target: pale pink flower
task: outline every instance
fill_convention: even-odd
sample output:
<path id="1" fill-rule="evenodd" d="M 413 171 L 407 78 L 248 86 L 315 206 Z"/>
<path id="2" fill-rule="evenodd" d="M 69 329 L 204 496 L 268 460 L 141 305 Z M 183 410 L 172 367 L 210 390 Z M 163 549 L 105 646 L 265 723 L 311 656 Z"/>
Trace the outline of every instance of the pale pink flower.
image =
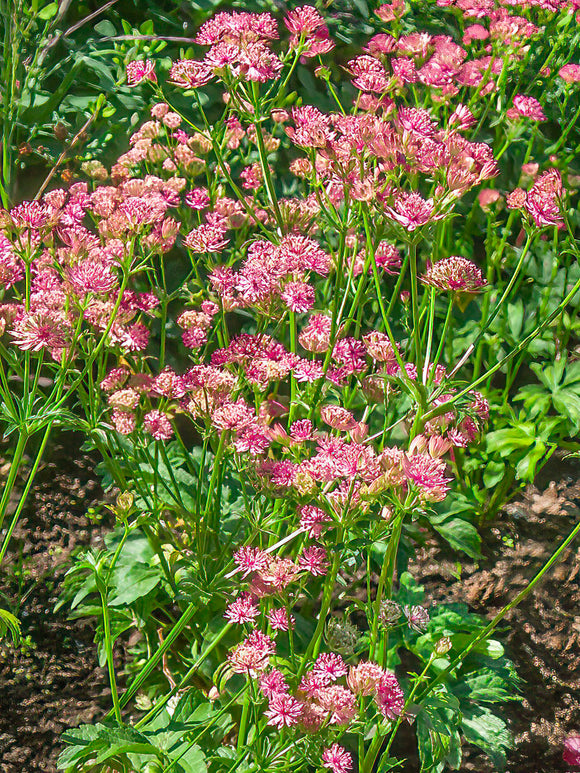
<path id="1" fill-rule="evenodd" d="M 356 666 L 350 667 L 347 679 L 347 683 L 352 692 L 358 695 L 368 696 L 374 694 L 381 679 L 385 673 L 384 669 L 376 663 L 363 661 Z"/>
<path id="2" fill-rule="evenodd" d="M 405 605 L 403 608 L 403 613 L 407 621 L 408 626 L 415 631 L 422 632 L 426 630 L 429 620 L 429 613 L 425 608 L 419 605 Z"/>
<path id="3" fill-rule="evenodd" d="M 421 279 L 423 283 L 442 290 L 453 292 L 475 293 L 485 287 L 486 283 L 481 270 L 472 262 L 462 257 L 456 256 L 442 259 L 431 265 Z"/>
<path id="4" fill-rule="evenodd" d="M 22 350 L 39 351 L 44 348 L 52 352 L 64 349 L 70 341 L 70 327 L 53 315 L 40 312 L 25 312 L 23 316 L 15 322 L 10 333 L 16 346 Z"/>
<path id="5" fill-rule="evenodd" d="M 275 646 L 272 639 L 259 631 L 253 631 L 248 637 L 233 649 L 228 656 L 228 660 L 232 669 L 236 673 L 243 673 L 256 674 L 262 672 L 268 667 L 270 655 L 274 652 Z"/>
<path id="6" fill-rule="evenodd" d="M 331 427 L 340 431 L 348 431 L 357 427 L 358 423 L 351 412 L 341 406 L 335 405 L 325 405 L 320 408 L 320 415 L 323 422 Z"/>
<path id="7" fill-rule="evenodd" d="M 186 89 L 197 88 L 202 86 L 209 82 L 212 78 L 213 74 L 210 68 L 205 63 L 194 60 L 179 60 L 172 65 L 169 75 L 169 81 L 179 87 Z"/>
<path id="8" fill-rule="evenodd" d="M 325 530 L 329 527 L 328 524 L 332 523 L 332 519 L 322 510 L 314 506 L 307 505 L 301 507 L 299 511 L 300 515 L 300 526 L 307 534 L 312 539 L 318 539 Z"/>
<path id="9" fill-rule="evenodd" d="M 347 674 L 348 669 L 342 657 L 335 653 L 322 653 L 317 659 L 312 667 L 312 674 L 315 676 L 320 676 L 331 681 L 335 681 L 339 678 Z"/>
<path id="10" fill-rule="evenodd" d="M 247 593 L 241 593 L 239 597 L 229 604 L 224 615 L 229 622 L 238 624 L 249 623 L 253 623 L 256 618 L 259 614 L 259 610 L 251 594 Z"/>
<path id="11" fill-rule="evenodd" d="M 116 409 L 112 411 L 111 420 L 117 432 L 123 435 L 129 435 L 135 430 L 136 424 L 136 420 L 135 416 L 132 412 L 123 410 Z"/>
<path id="12" fill-rule="evenodd" d="M 434 219 L 439 219 L 441 216 L 434 217 L 434 208 L 432 199 L 425 200 L 417 193 L 411 193 L 400 191 L 395 198 L 394 208 L 390 207 L 386 207 L 386 212 L 407 230 L 412 232 Z"/>
<path id="13" fill-rule="evenodd" d="M 329 724 L 348 725 L 354 719 L 357 710 L 356 699 L 353 693 L 349 690 L 338 685 L 332 685 L 320 689 L 315 697 L 320 707 L 330 714 Z"/>
<path id="14" fill-rule="evenodd" d="M 580 82 L 580 64 L 567 63 L 559 69 L 558 74 L 562 79 L 568 83 L 575 83 Z"/>

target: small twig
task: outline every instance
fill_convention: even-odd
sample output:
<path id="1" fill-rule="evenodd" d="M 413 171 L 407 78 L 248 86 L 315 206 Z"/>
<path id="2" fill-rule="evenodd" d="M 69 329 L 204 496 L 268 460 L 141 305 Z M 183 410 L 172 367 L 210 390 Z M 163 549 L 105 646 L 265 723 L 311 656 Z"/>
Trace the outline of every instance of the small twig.
<path id="1" fill-rule="evenodd" d="M 62 152 L 41 186 L 34 198 L 35 201 L 39 200 L 54 176 L 58 168 L 66 156 L 73 148 L 90 125 L 96 118 L 101 108 L 105 101 L 103 95 L 99 95 L 95 109 L 92 115 L 91 115 L 73 138 L 71 142 Z"/>

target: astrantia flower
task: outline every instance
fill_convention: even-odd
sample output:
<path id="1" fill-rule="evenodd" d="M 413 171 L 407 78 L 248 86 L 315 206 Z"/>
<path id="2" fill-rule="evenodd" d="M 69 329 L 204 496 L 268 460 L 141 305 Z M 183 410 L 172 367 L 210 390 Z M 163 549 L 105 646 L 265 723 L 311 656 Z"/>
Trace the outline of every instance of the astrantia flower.
<path id="1" fill-rule="evenodd" d="M 300 508 L 300 526 L 307 534 L 312 539 L 318 539 L 324 531 L 328 528 L 328 524 L 333 521 L 322 509 L 307 505 Z"/>
<path id="2" fill-rule="evenodd" d="M 155 63 L 150 60 L 145 60 L 143 61 L 132 61 L 128 63 L 126 67 L 127 83 L 128 86 L 133 87 L 146 80 L 156 82 L 157 78 L 155 72 Z"/>
<path id="3" fill-rule="evenodd" d="M 157 410 L 152 410 L 144 416 L 143 422 L 146 430 L 150 434 L 157 440 L 167 440 L 171 438 L 173 434 L 173 428 L 169 416 L 161 411 Z"/>
<path id="4" fill-rule="evenodd" d="M 304 282 L 290 282 L 285 287 L 280 296 L 290 310 L 296 313 L 303 313 L 308 311 L 314 306 L 315 300 L 315 291 L 313 287 Z"/>
<path id="5" fill-rule="evenodd" d="M 331 681 L 335 681 L 339 678 L 347 674 L 348 669 L 342 657 L 334 653 L 323 653 L 319 655 L 312 668 L 312 673 L 317 676 L 320 675 Z"/>
<path id="6" fill-rule="evenodd" d="M 350 689 L 357 695 L 369 696 L 375 693 L 378 684 L 385 673 L 384 669 L 376 663 L 363 661 L 356 666 L 350 667 L 347 679 L 347 683 Z"/>
<path id="7" fill-rule="evenodd" d="M 286 609 L 272 609 L 267 616 L 269 622 L 273 630 L 286 631 L 294 627 L 295 620 L 293 616 L 288 613 Z"/>
<path id="8" fill-rule="evenodd" d="M 259 631 L 253 631 L 242 643 L 236 646 L 228 656 L 228 660 L 235 673 L 259 673 L 263 671 L 267 668 L 270 655 L 273 654 L 275 648 L 272 639 Z"/>
<path id="9" fill-rule="evenodd" d="M 421 278 L 421 282 L 440 289 L 452 292 L 475 293 L 486 285 L 482 272 L 473 262 L 458 256 L 451 256 L 431 265 Z"/>
<path id="10" fill-rule="evenodd" d="M 184 240 L 184 244 L 195 253 L 212 252 L 220 252 L 229 243 L 228 239 L 224 238 L 226 228 L 221 225 L 213 224 L 203 224 L 188 233 Z"/>
<path id="11" fill-rule="evenodd" d="M 558 72 L 559 77 L 568 83 L 575 83 L 580 82 L 580 64 L 569 63 L 560 68 Z"/>
<path id="12" fill-rule="evenodd" d="M 269 703 L 269 708 L 263 713 L 269 718 L 267 724 L 275 726 L 281 729 L 284 727 L 290 727 L 298 723 L 302 712 L 302 704 L 290 695 L 278 694 L 273 696 Z"/>
<path id="13" fill-rule="evenodd" d="M 250 573 L 263 570 L 268 566 L 269 556 L 265 552 L 258 548 L 254 548 L 247 546 L 239 549 L 234 555 L 234 560 L 236 564 L 242 571 L 242 577 L 246 577 Z"/>
<path id="14" fill-rule="evenodd" d="M 320 408 L 320 415 L 323 422 L 334 429 L 342 431 L 348 431 L 357 427 L 358 423 L 351 412 L 339 405 L 325 405 Z"/>
<path id="15" fill-rule="evenodd" d="M 213 75 L 212 71 L 205 63 L 194 60 L 179 60 L 172 65 L 169 75 L 169 81 L 179 87 L 186 89 L 197 88 L 206 84 L 212 79 Z"/>
<path id="16" fill-rule="evenodd" d="M 507 111 L 508 117 L 516 117 L 521 116 L 536 121 L 542 121 L 547 120 L 540 103 L 535 98 L 521 94 L 515 96 L 513 100 L 513 108 Z"/>
<path id="17" fill-rule="evenodd" d="M 300 568 L 306 570 L 313 576 L 322 576 L 326 574 L 329 565 L 325 548 L 323 548 L 312 546 L 305 549 L 298 559 L 298 564 Z"/>
<path id="18" fill-rule="evenodd" d="M 13 337 L 14 344 L 22 350 L 39 351 L 44 348 L 52 352 L 63 349 L 68 345 L 70 338 L 70 328 L 65 323 L 51 315 L 40 313 L 30 313 L 26 312 L 14 325 L 10 333 Z"/>
<path id="19" fill-rule="evenodd" d="M 67 275 L 69 281 L 73 288 L 80 296 L 88 293 L 101 294 L 109 293 L 117 284 L 117 280 L 110 266 L 105 264 L 100 261 L 89 258 L 78 263 L 69 268 Z"/>
<path id="20" fill-rule="evenodd" d="M 259 610 L 251 594 L 247 593 L 242 593 L 237 599 L 228 605 L 224 617 L 230 622 L 240 624 L 253 622 L 259 614 Z"/>
<path id="21" fill-rule="evenodd" d="M 537 226 L 557 225 L 563 221 L 560 206 L 560 200 L 564 194 L 561 176 L 557 169 L 550 169 L 538 178 L 527 195 L 524 207 L 529 212 Z"/>
<path id="22" fill-rule="evenodd" d="M 271 671 L 261 674 L 259 678 L 259 684 L 262 694 L 269 700 L 276 695 L 288 693 L 289 689 L 282 672 L 276 669 L 272 669 Z"/>
<path id="23" fill-rule="evenodd" d="M 322 754 L 322 761 L 323 767 L 329 768 L 334 773 L 349 773 L 352 769 L 353 765 L 352 756 L 342 747 L 335 742 L 332 746 L 324 750 Z"/>
<path id="24" fill-rule="evenodd" d="M 406 454 L 403 459 L 403 470 L 407 479 L 419 489 L 422 496 L 428 501 L 443 501 L 449 488 L 449 479 L 445 477 L 446 463 L 439 459 L 434 459 L 427 454 Z"/>
<path id="25" fill-rule="evenodd" d="M 429 613 L 425 608 L 419 605 L 412 605 L 414 606 L 405 605 L 403 608 L 403 612 L 409 626 L 411 628 L 416 631 L 421 632 L 426 630 L 429 620 Z"/>
<path id="26" fill-rule="evenodd" d="M 330 686 L 321 688 L 315 696 L 318 705 L 330 714 L 329 724 L 347 725 L 354 719 L 357 709 L 355 696 L 351 691 L 338 685 L 332 685 Z"/>
<path id="27" fill-rule="evenodd" d="M 564 745 L 565 749 L 563 753 L 563 759 L 567 764 L 575 766 L 580 766 L 580 735 L 571 735 L 566 738 Z"/>
<path id="28" fill-rule="evenodd" d="M 387 720 L 391 720 L 396 719 L 401 713 L 404 707 L 404 694 L 395 675 L 391 673 L 385 673 L 378 682 L 376 690 L 376 700 L 379 710 Z"/>
<path id="29" fill-rule="evenodd" d="M 395 199 L 394 207 L 387 207 L 386 212 L 407 230 L 411 232 L 431 221 L 440 217 L 435 218 L 433 214 L 434 208 L 432 199 L 425 200 L 417 193 L 399 192 Z"/>

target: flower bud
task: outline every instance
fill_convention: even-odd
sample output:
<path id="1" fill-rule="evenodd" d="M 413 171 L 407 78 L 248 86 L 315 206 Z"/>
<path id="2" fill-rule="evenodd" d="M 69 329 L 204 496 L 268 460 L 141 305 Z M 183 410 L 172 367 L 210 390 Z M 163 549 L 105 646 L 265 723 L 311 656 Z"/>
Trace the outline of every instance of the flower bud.
<path id="1" fill-rule="evenodd" d="M 435 646 L 435 655 L 442 656 L 448 653 L 452 648 L 452 643 L 450 637 L 443 637 L 439 639 Z"/>

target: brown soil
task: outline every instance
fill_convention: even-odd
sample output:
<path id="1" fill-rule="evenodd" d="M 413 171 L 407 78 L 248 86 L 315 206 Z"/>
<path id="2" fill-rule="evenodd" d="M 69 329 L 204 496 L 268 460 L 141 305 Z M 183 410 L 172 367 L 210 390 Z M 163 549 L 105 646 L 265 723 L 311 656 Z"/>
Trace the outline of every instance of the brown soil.
<path id="1" fill-rule="evenodd" d="M 82 621 L 66 621 L 66 610 L 53 612 L 71 551 L 80 546 L 99 543 L 102 528 L 87 518 L 87 509 L 99 502 L 100 492 L 90 460 L 82 455 L 77 459 L 70 458 L 63 448 L 52 448 L 50 461 L 41 469 L 13 537 L 9 554 L 0 577 L 0 605 L 11 609 L 21 620 L 24 645 L 19 651 L 5 644 L 0 647 L 0 773 L 28 773 L 56 771 L 60 734 L 66 729 L 99 717 L 109 708 L 110 695 L 104 670 L 96 667 L 92 624 Z M 13 607 L 22 596 L 20 608 Z"/>
<path id="2" fill-rule="evenodd" d="M 0 773 L 54 773 L 59 750 L 59 735 L 67 728 L 101 717 L 111 705 L 105 670 L 96 667 L 92 623 L 66 620 L 66 610 L 53 611 L 71 551 L 80 546 L 100 544 L 104 527 L 86 516 L 89 508 L 102 501 L 102 494 L 88 457 L 69 458 L 71 445 L 52 451 L 52 460 L 42 468 L 12 542 L 10 555 L 0 579 L 0 602 L 3 606 L 25 596 L 17 612 L 22 624 L 25 646 L 18 651 L 4 644 L 0 649 Z M 516 747 L 509 759 L 508 773 L 559 773 L 568 769 L 562 760 L 562 740 L 568 732 L 580 730 L 580 544 L 575 544 L 538 590 L 508 617 L 502 638 L 523 679 L 523 701 L 511 704 L 506 713 L 516 738 Z M 491 618 L 530 580 L 577 521 L 580 502 L 580 484 L 565 479 L 549 485 L 541 492 L 533 488 L 504 514 L 500 523 L 484 536 L 485 557 L 477 564 L 463 560 L 461 581 L 454 579 L 457 559 L 434 541 L 420 551 L 410 570 L 425 586 L 430 602 L 465 601 L 474 611 Z M 473 749 L 466 749 L 463 772 L 493 773 L 486 758 Z"/>

